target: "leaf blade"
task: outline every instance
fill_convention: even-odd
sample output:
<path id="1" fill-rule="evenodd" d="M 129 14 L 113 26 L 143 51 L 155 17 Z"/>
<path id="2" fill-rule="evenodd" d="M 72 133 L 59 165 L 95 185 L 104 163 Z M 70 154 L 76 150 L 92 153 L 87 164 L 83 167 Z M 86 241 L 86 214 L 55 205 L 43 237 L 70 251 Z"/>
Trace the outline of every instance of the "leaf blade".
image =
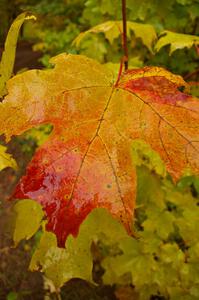
<path id="1" fill-rule="evenodd" d="M 20 29 L 25 20 L 37 19 L 34 15 L 28 16 L 27 13 L 22 13 L 15 19 L 10 28 L 6 39 L 4 48 L 5 48 L 3 53 L 2 56 L 0 64 L 0 97 L 3 97 L 6 93 L 6 82 L 8 81 L 12 74 L 14 65 L 17 41 Z"/>
<path id="2" fill-rule="evenodd" d="M 199 43 L 199 37 L 197 36 L 179 33 L 177 33 L 169 31 L 163 31 L 161 34 L 161 35 L 155 46 L 155 51 L 159 52 L 161 48 L 165 46 L 170 44 L 170 55 L 175 51 L 179 49 L 187 48 L 191 48 L 194 45 L 198 45 Z"/>
<path id="3" fill-rule="evenodd" d="M 16 170 L 17 168 L 17 164 L 15 160 L 14 159 L 10 154 L 6 153 L 6 147 L 5 147 L 1 145 L 0 146 L 0 171 L 7 167 L 10 167 Z"/>
<path id="4" fill-rule="evenodd" d="M 14 210 L 16 214 L 15 226 L 13 235 L 14 245 L 17 246 L 19 242 L 23 239 L 30 239 L 37 231 L 41 225 L 41 222 L 44 216 L 44 214 L 41 206 L 36 202 L 32 200 L 28 199 L 24 199 L 23 201 L 20 201 L 15 204 L 14 209 Z"/>
<path id="5" fill-rule="evenodd" d="M 70 234 L 77 235 L 81 223 L 94 208 L 101 207 L 108 209 L 125 227 L 128 233 L 132 234 L 132 224 L 136 193 L 136 178 L 135 165 L 132 159 L 131 149 L 133 140 L 140 139 L 148 143 L 152 149 L 158 152 L 174 180 L 178 180 L 187 166 L 197 173 L 199 169 L 198 144 L 198 101 L 186 93 L 181 92 L 182 85 L 187 92 L 189 86 L 179 77 L 161 68 L 149 67 L 133 70 L 123 74 L 116 87 L 110 70 L 94 61 L 83 56 L 69 55 L 62 54 L 54 58 L 55 68 L 50 70 L 40 71 L 32 70 L 16 76 L 8 84 L 10 93 L 0 105 L 0 132 L 5 133 L 8 140 L 12 134 L 17 135 L 36 125 L 49 123 L 53 125 L 54 129 L 49 138 L 36 152 L 27 169 L 26 175 L 22 177 L 15 191 L 13 197 L 22 199 L 26 198 L 35 199 L 43 206 L 48 220 L 47 230 L 54 232 L 57 236 L 59 246 L 64 246 L 66 238 Z M 70 71 L 73 64 L 74 70 Z"/>

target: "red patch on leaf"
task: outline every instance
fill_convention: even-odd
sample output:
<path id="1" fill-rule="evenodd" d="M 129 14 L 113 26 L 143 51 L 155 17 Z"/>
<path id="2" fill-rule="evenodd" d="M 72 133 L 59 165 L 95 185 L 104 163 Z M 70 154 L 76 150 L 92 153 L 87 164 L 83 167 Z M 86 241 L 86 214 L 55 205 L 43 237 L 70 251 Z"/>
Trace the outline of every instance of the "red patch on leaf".
<path id="1" fill-rule="evenodd" d="M 78 234 L 79 226 L 89 213 L 93 209 L 97 207 L 105 207 L 114 214 L 120 213 L 120 217 L 130 234 L 131 228 L 128 220 L 132 219 L 132 207 L 125 209 L 126 204 L 119 202 L 120 195 L 118 195 L 117 184 L 103 146 L 98 138 L 94 144 L 93 155 L 84 158 L 84 154 L 88 145 L 80 140 L 70 140 L 67 144 L 55 139 L 55 141 L 48 142 L 41 148 L 36 153 L 33 159 L 27 168 L 26 175 L 22 177 L 12 197 L 20 199 L 36 199 L 42 206 L 45 211 L 48 218 L 46 229 L 55 233 L 58 241 L 58 246 L 64 247 L 67 236 L 71 234 L 75 236 Z M 121 197 L 130 197 L 132 196 L 123 194 Z M 81 164 L 84 159 L 86 164 Z M 127 186 L 129 183 L 122 183 Z M 125 218 L 128 214 L 129 218 Z M 132 172 L 133 177 L 135 172 Z M 133 189 L 135 184 L 132 184 Z"/>
<path id="2" fill-rule="evenodd" d="M 169 104 L 174 105 L 179 101 L 187 101 L 187 100 L 190 96 L 185 94 L 179 90 L 179 89 L 178 85 L 170 81 L 166 78 L 161 76 L 162 77 L 155 76 L 151 77 L 144 77 L 130 80 L 123 85 L 122 86 L 126 89 L 132 92 L 145 99 L 146 102 L 151 102 L 151 101 L 164 104 Z M 183 85 L 182 88 L 183 90 Z"/>

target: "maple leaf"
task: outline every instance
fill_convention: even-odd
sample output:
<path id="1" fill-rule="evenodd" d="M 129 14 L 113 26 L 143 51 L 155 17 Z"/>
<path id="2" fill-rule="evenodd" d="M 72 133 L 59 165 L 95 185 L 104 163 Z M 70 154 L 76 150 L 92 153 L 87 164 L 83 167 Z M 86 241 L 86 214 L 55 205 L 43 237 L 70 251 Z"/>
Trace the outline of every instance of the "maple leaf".
<path id="1" fill-rule="evenodd" d="M 82 56 L 62 54 L 50 60 L 56 67 L 50 70 L 31 70 L 18 75 L 8 82 L 8 94 L 0 105 L 0 132 L 6 135 L 7 141 L 13 135 L 18 135 L 30 128 L 42 124 L 52 124 L 54 128 L 49 138 L 36 152 L 26 171 L 16 188 L 14 198 L 34 199 L 42 205 L 47 215 L 47 230 L 54 232 L 57 236 L 59 246 L 64 246 L 65 241 L 68 234 L 77 235 L 79 226 L 92 209 L 102 207 L 108 209 L 112 215 L 123 223 L 128 232 L 132 233 L 132 222 L 136 191 L 136 176 L 135 167 L 132 161 L 131 146 L 133 140 L 142 139 L 150 145 L 152 149 L 158 152 L 175 181 L 183 174 L 184 169 L 188 167 L 198 174 L 199 162 L 198 100 L 181 91 L 183 86 L 186 92 L 188 87 L 182 78 L 171 73 L 161 68 L 149 67 L 129 71 L 123 74 L 116 86 L 111 71 L 93 60 Z"/>

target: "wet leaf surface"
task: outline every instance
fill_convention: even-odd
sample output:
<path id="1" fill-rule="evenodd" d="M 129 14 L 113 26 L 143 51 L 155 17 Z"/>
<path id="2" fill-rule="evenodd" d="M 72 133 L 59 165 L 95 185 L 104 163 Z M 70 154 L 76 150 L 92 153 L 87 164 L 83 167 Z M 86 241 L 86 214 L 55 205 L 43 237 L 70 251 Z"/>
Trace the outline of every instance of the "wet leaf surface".
<path id="1" fill-rule="evenodd" d="M 108 209 L 112 215 L 123 223 L 128 233 L 132 233 L 132 223 L 136 192 L 136 177 L 135 166 L 132 160 L 131 147 L 133 140 L 141 139 L 148 143 L 153 150 L 157 151 L 164 162 L 168 171 L 176 181 L 181 176 L 186 168 L 190 168 L 193 172 L 198 173 L 199 161 L 198 100 L 188 95 L 188 87 L 181 77 L 173 74 L 161 68 L 149 67 L 129 71 L 123 74 L 116 86 L 111 71 L 94 61 L 83 56 L 61 54 L 51 60 L 55 65 L 54 69 L 41 71 L 37 70 L 28 71 L 16 76 L 8 82 L 9 93 L 0 105 L 0 132 L 6 135 L 8 141 L 12 135 L 18 135 L 31 128 L 43 124 L 52 124 L 54 129 L 48 139 L 36 152 L 27 169 L 26 173 L 17 186 L 13 197 L 23 199 L 33 199 L 39 202 L 45 210 L 48 222 L 47 230 L 54 232 L 57 236 L 59 246 L 64 246 L 66 238 L 70 233 L 77 235 L 79 226 L 92 209 L 102 207 Z M 182 92 L 180 87 L 184 87 Z"/>

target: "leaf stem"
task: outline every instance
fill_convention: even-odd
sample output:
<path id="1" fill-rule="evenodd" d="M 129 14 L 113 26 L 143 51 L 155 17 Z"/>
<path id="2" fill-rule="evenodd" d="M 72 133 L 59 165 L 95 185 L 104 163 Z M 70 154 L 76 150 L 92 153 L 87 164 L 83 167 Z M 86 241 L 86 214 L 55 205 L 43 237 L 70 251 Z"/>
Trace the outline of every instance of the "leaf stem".
<path id="1" fill-rule="evenodd" d="M 127 28 L 126 11 L 126 0 L 122 0 L 122 13 L 123 29 L 123 35 L 122 33 L 123 39 L 123 43 L 124 59 L 124 66 L 126 72 L 128 69 L 128 55 L 127 38 Z"/>
<path id="2" fill-rule="evenodd" d="M 120 62 L 120 66 L 118 74 L 117 80 L 115 84 L 115 87 L 117 87 L 118 83 L 119 83 L 122 72 L 123 66 L 123 62 L 124 64 L 123 57 Z"/>
<path id="3" fill-rule="evenodd" d="M 59 292 L 56 292 L 56 296 L 57 300 L 62 300 L 62 298 Z"/>

